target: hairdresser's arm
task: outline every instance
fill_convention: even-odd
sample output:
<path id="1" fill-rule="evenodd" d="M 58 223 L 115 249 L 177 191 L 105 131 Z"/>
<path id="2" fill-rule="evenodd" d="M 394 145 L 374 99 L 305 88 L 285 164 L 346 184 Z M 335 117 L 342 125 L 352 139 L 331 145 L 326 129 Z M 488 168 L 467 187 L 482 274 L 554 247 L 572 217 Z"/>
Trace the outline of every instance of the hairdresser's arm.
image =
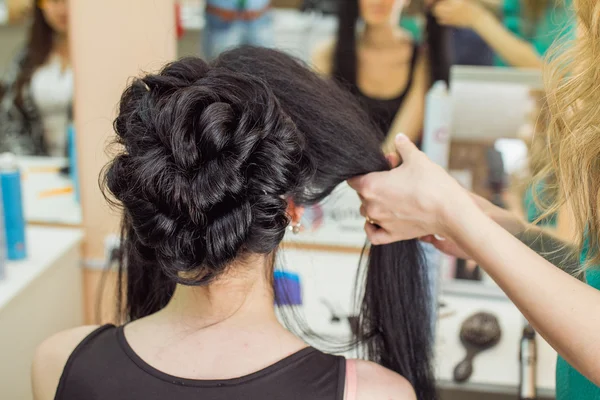
<path id="1" fill-rule="evenodd" d="M 557 267 L 580 280 L 584 281 L 585 277 L 580 268 L 579 256 L 574 245 L 563 239 L 554 230 L 544 229 L 537 226 L 525 223 L 522 219 L 511 211 L 505 210 L 476 195 L 472 195 L 475 204 L 491 219 L 524 244 Z M 471 256 L 450 239 L 441 240 L 432 235 L 429 235 L 420 239 L 432 244 L 440 250 L 448 254 L 465 259 Z"/>
<path id="2" fill-rule="evenodd" d="M 487 216 L 475 203 L 470 195 L 442 169 L 430 161 L 407 138 L 400 138 L 396 143 L 404 164 L 392 171 L 375 173 L 353 179 L 349 183 L 361 194 L 366 212 L 379 226 L 366 224 L 367 235 L 373 244 L 377 245 L 435 234 L 451 239 L 466 251 L 499 285 L 541 335 L 574 367 L 596 384 L 600 384 L 600 342 L 596 339 L 600 328 L 600 292 L 561 271 L 526 246 Z"/>
<path id="3" fill-rule="evenodd" d="M 503 5 L 503 0 L 480 0 L 479 2 L 486 7 L 492 11 L 496 13 L 500 12 Z"/>
<path id="4" fill-rule="evenodd" d="M 505 28 L 499 20 L 491 12 L 475 2 L 468 0 L 439 0 L 433 8 L 433 12 L 440 24 L 473 29 L 502 59 L 514 67 L 533 68 L 541 69 L 543 65 L 541 57 L 530 43 L 518 37 Z"/>
<path id="5" fill-rule="evenodd" d="M 394 138 L 397 132 L 404 132 L 413 142 L 417 143 L 423 128 L 425 98 L 430 82 L 429 75 L 428 58 L 426 54 L 422 53 L 418 58 L 414 73 L 414 80 L 405 100 L 396 115 L 384 145 L 384 152 L 387 153 L 395 152 Z"/>

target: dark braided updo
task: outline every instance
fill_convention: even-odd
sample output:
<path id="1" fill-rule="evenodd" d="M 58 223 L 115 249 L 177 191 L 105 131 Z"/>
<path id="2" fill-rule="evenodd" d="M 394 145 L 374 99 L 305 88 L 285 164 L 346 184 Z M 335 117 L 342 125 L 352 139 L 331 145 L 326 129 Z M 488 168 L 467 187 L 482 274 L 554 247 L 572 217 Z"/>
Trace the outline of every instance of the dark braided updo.
<path id="1" fill-rule="evenodd" d="M 273 252 L 282 240 L 290 219 L 287 213 L 287 199 L 308 183 L 315 170 L 309 159 L 302 154 L 305 146 L 303 136 L 283 110 L 271 90 L 260 80 L 248 75 L 211 67 L 201 59 L 187 59 L 166 66 L 160 73 L 135 80 L 122 96 L 119 114 L 114 125 L 124 151 L 116 157 L 106 172 L 106 183 L 111 193 L 122 205 L 143 252 L 156 260 L 163 273 L 176 282 L 188 284 L 201 284 L 215 278 L 243 252 L 265 254 Z"/>

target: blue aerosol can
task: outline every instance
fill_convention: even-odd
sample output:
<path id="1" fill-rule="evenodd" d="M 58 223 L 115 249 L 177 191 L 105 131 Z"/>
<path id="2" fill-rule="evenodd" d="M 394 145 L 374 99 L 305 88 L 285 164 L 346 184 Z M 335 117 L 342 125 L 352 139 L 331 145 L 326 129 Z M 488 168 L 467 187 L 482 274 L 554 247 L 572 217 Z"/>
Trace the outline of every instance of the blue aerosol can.
<path id="1" fill-rule="evenodd" d="M 78 173 L 77 152 L 76 138 L 75 133 L 75 129 L 73 123 L 70 123 L 67 130 L 68 154 L 69 162 L 69 166 L 70 176 L 73 184 L 75 199 L 77 203 L 80 203 L 80 196 L 79 177 Z"/>
<path id="2" fill-rule="evenodd" d="M 17 161 L 16 156 L 10 153 L 5 153 L 0 156 L 0 184 L 2 195 L 2 205 L 4 212 L 4 230 L 7 256 L 8 260 L 21 260 L 26 258 L 25 219 L 24 220 L 21 181 L 21 175 Z"/>
<path id="3" fill-rule="evenodd" d="M 6 277 L 6 266 L 7 252 L 5 236 L 4 221 L 4 216 L 3 205 L 0 201 L 0 281 Z M 1 186 L 0 189 L 0 199 L 1 197 Z"/>

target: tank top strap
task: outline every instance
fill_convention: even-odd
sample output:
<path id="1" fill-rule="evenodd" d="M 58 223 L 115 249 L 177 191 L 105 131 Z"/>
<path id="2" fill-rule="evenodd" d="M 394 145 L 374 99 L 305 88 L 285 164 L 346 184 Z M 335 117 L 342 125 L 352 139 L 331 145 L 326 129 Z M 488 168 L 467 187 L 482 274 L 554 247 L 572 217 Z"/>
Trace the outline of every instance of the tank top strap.
<path id="1" fill-rule="evenodd" d="M 356 360 L 351 359 L 346 360 L 345 389 L 345 393 L 344 400 L 357 400 L 357 379 L 358 381 L 356 366 Z"/>

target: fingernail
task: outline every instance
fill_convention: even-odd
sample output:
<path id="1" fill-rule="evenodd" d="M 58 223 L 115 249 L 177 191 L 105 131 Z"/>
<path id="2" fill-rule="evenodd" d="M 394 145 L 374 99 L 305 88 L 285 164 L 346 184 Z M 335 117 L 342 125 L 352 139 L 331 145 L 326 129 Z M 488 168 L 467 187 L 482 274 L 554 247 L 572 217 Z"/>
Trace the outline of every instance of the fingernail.
<path id="1" fill-rule="evenodd" d="M 404 141 L 408 140 L 408 138 L 405 134 L 401 133 L 399 133 L 396 137 L 395 139 L 397 142 Z"/>
<path id="2" fill-rule="evenodd" d="M 439 241 L 444 241 L 447 240 L 443 237 L 439 235 L 435 234 L 434 237 Z"/>

